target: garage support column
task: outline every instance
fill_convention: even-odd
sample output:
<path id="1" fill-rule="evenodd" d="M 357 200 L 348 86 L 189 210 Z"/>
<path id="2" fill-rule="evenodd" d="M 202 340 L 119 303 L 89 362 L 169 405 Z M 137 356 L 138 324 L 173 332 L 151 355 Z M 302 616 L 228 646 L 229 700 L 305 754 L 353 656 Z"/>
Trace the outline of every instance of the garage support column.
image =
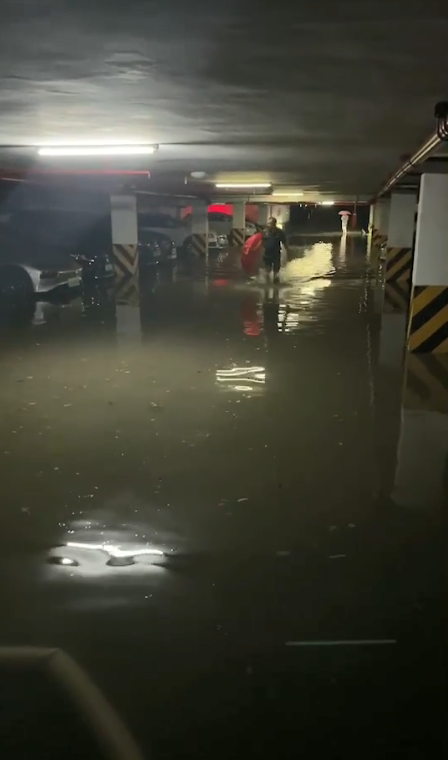
<path id="1" fill-rule="evenodd" d="M 380 198 L 375 203 L 373 220 L 372 241 L 373 247 L 380 248 L 387 240 L 388 229 L 390 209 L 390 199 Z"/>
<path id="2" fill-rule="evenodd" d="M 269 208 L 268 204 L 263 204 L 258 207 L 258 223 L 263 226 L 266 226 L 269 215 Z"/>
<path id="3" fill-rule="evenodd" d="M 421 181 L 417 221 L 408 335 L 408 350 L 412 352 L 448 354 L 448 213 L 448 174 L 423 174 Z"/>
<path id="4" fill-rule="evenodd" d="M 199 258 L 208 258 L 208 205 L 205 201 L 199 200 L 195 200 L 192 205 L 192 250 L 194 255 Z"/>
<path id="5" fill-rule="evenodd" d="M 407 194 L 397 192 L 392 194 L 391 199 L 388 232 L 385 278 L 386 282 L 397 281 L 410 284 L 412 269 L 413 241 L 415 224 L 414 220 L 417 203 L 417 193 Z"/>
<path id="6" fill-rule="evenodd" d="M 110 197 L 111 205 L 112 250 L 115 273 L 115 281 L 118 289 L 124 298 L 131 295 L 132 291 L 138 291 L 138 242 L 137 209 L 136 197 L 132 195 L 114 195 Z"/>
<path id="7" fill-rule="evenodd" d="M 244 245 L 246 224 L 245 219 L 245 201 L 238 201 L 233 203 L 233 225 L 231 233 L 231 245 L 240 247 Z"/>

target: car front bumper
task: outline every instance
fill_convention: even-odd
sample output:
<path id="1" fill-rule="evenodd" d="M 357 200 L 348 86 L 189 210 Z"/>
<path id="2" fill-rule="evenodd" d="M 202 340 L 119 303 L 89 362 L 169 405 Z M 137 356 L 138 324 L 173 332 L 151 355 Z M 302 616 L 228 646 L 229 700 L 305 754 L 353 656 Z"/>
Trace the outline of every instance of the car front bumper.
<path id="1" fill-rule="evenodd" d="M 47 293 L 60 288 L 76 291 L 75 290 L 81 287 L 82 281 L 82 275 L 80 270 L 79 272 L 59 273 L 56 277 L 48 278 L 39 278 L 36 288 L 36 293 Z"/>

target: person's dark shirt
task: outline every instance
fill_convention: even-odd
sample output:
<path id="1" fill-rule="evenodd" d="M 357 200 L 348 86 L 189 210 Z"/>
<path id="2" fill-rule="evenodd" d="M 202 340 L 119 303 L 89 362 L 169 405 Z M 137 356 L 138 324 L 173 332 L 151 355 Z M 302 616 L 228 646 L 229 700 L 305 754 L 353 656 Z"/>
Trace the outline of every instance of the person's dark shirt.
<path id="1" fill-rule="evenodd" d="M 281 243 L 286 247 L 287 243 L 285 234 L 282 229 L 276 227 L 274 228 L 266 228 L 263 232 L 263 240 L 265 255 L 271 255 L 281 253 Z"/>

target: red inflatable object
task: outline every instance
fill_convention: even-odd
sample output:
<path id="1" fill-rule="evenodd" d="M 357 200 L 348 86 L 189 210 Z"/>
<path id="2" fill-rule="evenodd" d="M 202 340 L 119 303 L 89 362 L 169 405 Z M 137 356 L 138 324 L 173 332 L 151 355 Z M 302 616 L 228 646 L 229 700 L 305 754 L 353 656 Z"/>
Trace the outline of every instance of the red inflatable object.
<path id="1" fill-rule="evenodd" d="M 242 267 L 247 274 L 252 274 L 257 266 L 262 252 L 263 244 L 262 245 L 263 237 L 262 233 L 256 233 L 249 238 L 245 243 L 242 250 L 241 263 Z"/>

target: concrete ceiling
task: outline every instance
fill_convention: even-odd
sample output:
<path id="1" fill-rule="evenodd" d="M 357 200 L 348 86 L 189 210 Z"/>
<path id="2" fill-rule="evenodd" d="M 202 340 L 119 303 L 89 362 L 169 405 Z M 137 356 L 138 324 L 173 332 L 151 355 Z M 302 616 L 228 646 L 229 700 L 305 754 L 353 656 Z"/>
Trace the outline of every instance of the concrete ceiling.
<path id="1" fill-rule="evenodd" d="M 265 0 L 228 1 L 219 5 L 211 0 L 129 0 L 125 3 L 114 0 L 3 0 L 0 33 L 0 144 L 29 146 L 38 143 L 153 142 L 161 145 L 156 156 L 139 160 L 138 167 L 151 169 L 151 183 L 176 187 L 190 171 L 204 170 L 210 179 L 265 180 L 314 193 L 353 195 L 373 193 L 400 162 L 400 154 L 411 152 L 434 127 L 432 115 L 435 101 L 448 98 L 448 3 L 444 0 L 317 0 L 308 3 Z M 28 165 L 34 155 L 31 150 L 0 150 L 0 167 Z"/>

